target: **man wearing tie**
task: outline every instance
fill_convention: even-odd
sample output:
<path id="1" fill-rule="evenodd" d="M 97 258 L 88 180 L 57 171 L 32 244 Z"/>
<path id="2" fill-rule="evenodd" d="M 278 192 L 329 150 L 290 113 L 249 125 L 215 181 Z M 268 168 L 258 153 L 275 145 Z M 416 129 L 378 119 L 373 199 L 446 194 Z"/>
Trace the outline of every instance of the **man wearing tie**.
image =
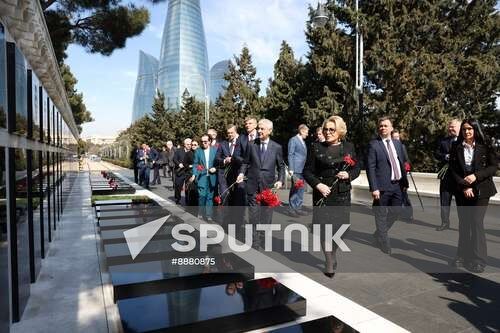
<path id="1" fill-rule="evenodd" d="M 248 143 L 253 141 L 259 137 L 259 135 L 257 129 L 257 122 L 256 118 L 252 117 L 247 117 L 245 120 L 244 126 L 245 128 L 246 134 L 242 135 L 240 139 L 241 143 L 242 155 L 245 155 L 248 145 Z"/>
<path id="2" fill-rule="evenodd" d="M 302 173 L 307 156 L 307 149 L 305 141 L 309 133 L 309 129 L 305 124 L 301 124 L 298 128 L 298 134 L 289 139 L 288 146 L 288 152 L 289 174 L 292 180 L 304 180 Z M 295 183 L 292 182 L 289 195 L 289 209 L 288 214 L 293 217 L 297 217 L 300 215 L 306 215 L 301 209 L 303 203 L 304 187 L 296 188 Z"/>
<path id="3" fill-rule="evenodd" d="M 368 149 L 367 168 L 366 168 L 370 191 L 373 199 L 373 208 L 375 216 L 376 230 L 374 234 L 375 242 L 382 251 L 387 254 L 391 254 L 390 240 L 388 234 L 388 230 L 390 229 L 400 213 L 401 209 L 403 196 L 402 192 L 407 190 L 408 186 L 408 182 L 404 168 L 405 159 L 402 145 L 400 141 L 395 140 L 391 140 L 391 133 L 393 129 L 391 120 L 387 117 L 383 117 L 378 120 L 378 137 L 370 142 Z"/>
<path id="4" fill-rule="evenodd" d="M 226 128 L 227 140 L 220 144 L 215 160 L 218 167 L 218 175 L 219 191 L 221 195 L 221 199 L 224 204 L 224 225 L 241 221 L 243 217 L 244 210 L 242 206 L 245 206 L 245 193 L 243 183 L 235 184 L 230 190 L 227 190 L 236 180 L 241 166 L 243 162 L 243 158 L 241 152 L 241 148 L 240 137 L 237 132 L 236 126 L 232 124 Z M 234 209 L 230 207 L 235 207 Z"/>
<path id="5" fill-rule="evenodd" d="M 197 185 L 199 201 L 199 217 L 204 219 L 210 223 L 212 220 L 212 213 L 214 194 L 217 184 L 217 178 L 215 164 L 215 158 L 217 150 L 216 148 L 210 145 L 210 137 L 204 134 L 201 138 L 201 146 L 194 152 L 194 159 L 192 167 L 192 174 L 190 182 L 197 180 Z"/>
<path id="6" fill-rule="evenodd" d="M 252 142 L 249 142 L 240 171 L 237 181 L 242 182 L 247 176 L 246 187 L 247 200 L 249 208 L 249 222 L 255 226 L 255 224 L 270 224 L 272 220 L 272 210 L 268 207 L 263 207 L 260 211 L 256 199 L 257 194 L 266 189 L 274 188 L 277 189 L 281 188 L 284 181 L 285 173 L 285 165 L 281 145 L 270 139 L 273 127 L 272 121 L 265 119 L 261 119 L 258 123 L 257 129 L 259 137 Z M 261 245 L 261 234 L 256 232 L 254 227 L 253 241 L 253 245 L 257 247 Z M 278 177 L 276 182 L 276 168 L 278 171 Z"/>

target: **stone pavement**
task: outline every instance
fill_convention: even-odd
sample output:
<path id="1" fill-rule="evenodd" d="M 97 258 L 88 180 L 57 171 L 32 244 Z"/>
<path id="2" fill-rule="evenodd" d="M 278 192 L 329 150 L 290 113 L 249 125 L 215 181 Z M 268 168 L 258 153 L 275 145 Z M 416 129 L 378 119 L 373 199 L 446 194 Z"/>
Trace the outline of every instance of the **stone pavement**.
<path id="1" fill-rule="evenodd" d="M 457 241 L 456 216 L 452 214 L 452 225 L 455 229 L 439 232 L 433 230 L 439 222 L 432 219 L 438 211 L 427 208 L 426 212 L 415 209 L 416 224 L 396 223 L 391 230 L 393 241 L 393 255 L 389 257 L 370 245 L 373 228 L 373 217 L 369 214 L 368 202 L 356 207 L 352 215 L 352 227 L 348 238 L 352 253 L 341 253 L 339 263 L 339 271 L 333 279 L 326 278 L 321 272 L 323 259 L 321 254 L 309 255 L 302 257 L 273 252 L 269 256 L 380 315 L 411 331 L 430 332 L 496 332 L 500 330 L 500 247 L 500 227 L 497 214 L 490 211 L 485 221 L 487 235 L 490 264 L 486 273 L 477 275 L 462 271 L 452 271 L 446 263 L 454 257 Z M 162 177 L 162 185 L 151 186 L 152 192 L 166 199 L 172 199 L 173 194 L 171 182 Z M 114 169 L 133 181 L 133 171 L 103 163 L 91 163 L 92 170 Z M 273 221 L 284 224 L 292 222 L 309 223 L 310 217 L 295 219 L 279 212 L 274 215 Z M 311 195 L 306 195 L 305 200 L 306 205 L 311 205 Z M 288 197 L 287 192 L 282 190 L 279 197 L 283 199 Z"/>
<path id="2" fill-rule="evenodd" d="M 21 321 L 12 325 L 11 332 L 17 333 L 36 332 L 108 332 L 107 321 L 100 272 L 93 215 L 90 199 L 91 195 L 88 172 L 81 172 L 67 177 L 77 176 L 72 187 L 57 229 L 54 233 L 54 238 L 50 244 L 48 253 L 42 264 L 41 271 L 36 283 L 31 285 L 31 294 L 26 308 L 22 316 Z"/>

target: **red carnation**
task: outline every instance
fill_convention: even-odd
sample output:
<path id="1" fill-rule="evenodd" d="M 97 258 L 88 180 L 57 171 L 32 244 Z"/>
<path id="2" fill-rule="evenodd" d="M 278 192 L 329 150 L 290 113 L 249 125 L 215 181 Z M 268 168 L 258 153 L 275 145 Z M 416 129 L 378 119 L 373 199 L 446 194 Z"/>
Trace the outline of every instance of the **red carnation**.
<path id="1" fill-rule="evenodd" d="M 214 202 L 216 205 L 220 205 L 222 204 L 222 200 L 220 196 L 215 196 L 214 198 Z"/>
<path id="2" fill-rule="evenodd" d="M 278 195 L 270 189 L 265 189 L 265 190 L 257 194 L 256 199 L 256 200 L 258 204 L 267 206 L 272 207 L 276 207 L 281 205 L 281 201 L 279 199 Z"/>
<path id="3" fill-rule="evenodd" d="M 356 160 L 351 157 L 351 155 L 347 155 L 345 156 L 344 156 L 343 160 L 348 166 L 353 167 L 357 164 Z"/>
<path id="4" fill-rule="evenodd" d="M 275 287 L 278 283 L 275 279 L 268 277 L 270 278 L 267 278 L 256 280 L 257 284 L 263 289 L 271 289 Z"/>
<path id="5" fill-rule="evenodd" d="M 404 164 L 404 168 L 406 172 L 410 172 L 411 170 L 411 166 L 409 162 L 405 162 Z"/>
<path id="6" fill-rule="evenodd" d="M 203 165 L 197 165 L 197 169 L 196 167 L 197 171 L 203 171 L 205 169 Z"/>
<path id="7" fill-rule="evenodd" d="M 299 179 L 295 181 L 294 186 L 295 189 L 300 189 L 304 188 L 304 180 L 300 179 Z"/>

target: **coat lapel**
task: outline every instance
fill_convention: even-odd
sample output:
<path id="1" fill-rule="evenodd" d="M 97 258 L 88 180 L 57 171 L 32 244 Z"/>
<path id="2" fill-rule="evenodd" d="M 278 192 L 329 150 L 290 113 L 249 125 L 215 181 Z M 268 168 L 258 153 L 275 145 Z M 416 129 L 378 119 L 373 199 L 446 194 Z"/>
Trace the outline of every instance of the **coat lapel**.
<path id="1" fill-rule="evenodd" d="M 390 160 L 387 150 L 383 141 L 380 137 L 379 140 L 379 144 L 380 148 L 383 152 L 386 158 L 390 165 Z"/>

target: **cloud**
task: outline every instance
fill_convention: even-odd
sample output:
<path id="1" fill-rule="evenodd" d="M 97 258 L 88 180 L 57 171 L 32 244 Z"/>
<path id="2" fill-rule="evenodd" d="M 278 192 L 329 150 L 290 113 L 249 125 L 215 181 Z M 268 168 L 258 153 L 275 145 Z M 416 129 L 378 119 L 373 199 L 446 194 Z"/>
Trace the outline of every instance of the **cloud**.
<path id="1" fill-rule="evenodd" d="M 150 23 L 147 27 L 147 32 L 151 33 L 154 37 L 161 40 L 163 32 L 163 29 L 156 26 Z"/>

